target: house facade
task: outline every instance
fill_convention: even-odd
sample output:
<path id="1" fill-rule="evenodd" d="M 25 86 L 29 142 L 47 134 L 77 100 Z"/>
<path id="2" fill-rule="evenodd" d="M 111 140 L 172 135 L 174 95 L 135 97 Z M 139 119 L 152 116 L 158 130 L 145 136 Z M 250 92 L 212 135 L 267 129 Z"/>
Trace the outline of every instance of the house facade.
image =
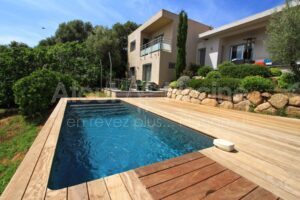
<path id="1" fill-rule="evenodd" d="M 162 87 L 175 79 L 175 68 L 177 49 L 176 45 L 177 41 L 177 32 L 179 20 L 179 16 L 166 10 L 162 10 L 155 15 L 136 30 L 128 36 L 128 72 L 130 77 L 134 76 L 136 80 L 141 80 L 150 82 L 154 82 Z M 197 57 L 196 49 L 199 38 L 199 34 L 210 30 L 210 27 L 192 20 L 188 20 L 188 32 L 186 49 L 187 51 L 187 64 L 196 63 Z"/>
<path id="2" fill-rule="evenodd" d="M 284 7 L 284 5 L 277 7 L 215 29 L 208 26 L 192 20 L 188 20 L 188 34 L 186 47 L 187 55 L 186 53 L 187 67 L 191 64 L 196 64 L 201 66 L 208 65 L 216 69 L 219 64 L 225 61 L 246 62 L 244 61 L 255 62 L 265 62 L 269 60 L 269 55 L 266 43 L 267 39 L 266 28 L 273 13 L 277 11 L 281 11 Z M 162 10 L 150 19 L 128 36 L 128 66 L 129 75 L 134 77 L 139 80 L 154 82 L 162 87 L 175 79 L 175 66 L 177 51 L 176 47 L 177 37 L 177 30 L 179 19 L 178 15 L 165 10 Z"/>

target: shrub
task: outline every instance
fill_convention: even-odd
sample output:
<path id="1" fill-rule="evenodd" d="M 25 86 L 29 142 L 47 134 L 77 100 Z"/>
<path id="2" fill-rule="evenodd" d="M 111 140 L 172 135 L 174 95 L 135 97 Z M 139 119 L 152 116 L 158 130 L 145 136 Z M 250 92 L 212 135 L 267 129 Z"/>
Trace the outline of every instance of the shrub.
<path id="1" fill-rule="evenodd" d="M 245 78 L 241 81 L 241 88 L 246 91 L 249 92 L 253 91 L 268 92 L 272 92 L 274 89 L 274 84 L 270 79 L 262 78 L 264 77 L 254 76 L 249 76 Z"/>
<path id="2" fill-rule="evenodd" d="M 212 71 L 208 73 L 206 77 L 206 78 L 211 79 L 220 79 L 221 77 L 221 73 L 218 71 Z"/>
<path id="3" fill-rule="evenodd" d="M 192 77 L 194 75 L 193 71 L 189 70 L 190 69 L 186 69 L 182 71 L 184 72 L 181 73 L 181 76 L 187 76 Z"/>
<path id="4" fill-rule="evenodd" d="M 273 67 L 275 68 L 270 68 L 270 69 L 272 76 L 277 76 L 275 77 L 280 76 L 281 76 L 282 73 L 280 69 L 278 68 L 277 68 Z"/>
<path id="5" fill-rule="evenodd" d="M 209 72 L 213 71 L 213 68 L 209 66 L 203 66 L 199 68 L 197 72 L 198 77 L 199 76 L 206 77 L 206 76 Z"/>
<path id="6" fill-rule="evenodd" d="M 120 88 L 121 91 L 129 91 L 130 87 L 130 83 L 131 83 L 129 80 L 125 79 L 121 81 Z"/>
<path id="7" fill-rule="evenodd" d="M 287 89 L 293 85 L 293 84 L 297 82 L 296 76 L 294 74 L 290 73 L 281 73 L 283 74 L 279 77 L 278 82 L 278 86 L 282 89 Z"/>
<path id="8" fill-rule="evenodd" d="M 223 94 L 230 95 L 239 91 L 240 79 L 232 78 L 222 78 L 218 79 L 194 79 L 190 81 L 189 86 L 190 87 L 197 90 L 201 92 L 214 93 L 219 94 Z"/>
<path id="9" fill-rule="evenodd" d="M 245 64 L 239 65 L 231 64 L 229 65 L 225 65 L 219 66 L 219 70 L 222 75 L 222 76 L 226 77 L 239 78 L 244 78 L 248 76 L 259 76 L 267 78 L 267 77 L 271 77 L 271 74 L 270 69 L 269 69 L 265 67 L 256 65 L 249 64 Z"/>
<path id="10" fill-rule="evenodd" d="M 19 105 L 20 111 L 25 115 L 31 117 L 38 115 L 41 115 L 46 112 L 52 106 L 58 101 L 53 99 L 55 94 L 61 96 L 70 95 L 73 91 L 77 92 L 81 90 L 77 82 L 69 76 L 56 72 L 50 70 L 42 69 L 34 72 L 30 75 L 20 79 L 14 84 L 13 88 L 15 99 L 16 104 Z"/>
<path id="11" fill-rule="evenodd" d="M 177 87 L 182 89 L 187 87 L 191 79 L 189 78 L 191 77 L 185 76 L 181 76 L 177 81 Z"/>
<path id="12" fill-rule="evenodd" d="M 174 81 L 170 83 L 169 86 L 169 87 L 173 89 L 176 88 L 177 88 L 177 81 Z"/>
<path id="13" fill-rule="evenodd" d="M 219 65 L 218 68 L 219 69 L 223 67 L 230 66 L 237 66 L 235 64 L 229 61 L 225 61 Z"/>

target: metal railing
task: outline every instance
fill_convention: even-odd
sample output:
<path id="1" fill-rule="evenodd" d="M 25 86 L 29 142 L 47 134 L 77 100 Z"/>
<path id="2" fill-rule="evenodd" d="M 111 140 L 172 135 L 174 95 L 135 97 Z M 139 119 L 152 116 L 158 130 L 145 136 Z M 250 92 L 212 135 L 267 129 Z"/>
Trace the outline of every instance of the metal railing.
<path id="1" fill-rule="evenodd" d="M 172 50 L 171 40 L 169 39 L 161 38 L 157 38 L 153 40 L 146 44 L 142 45 L 141 50 L 141 54 L 139 55 L 144 56 L 150 54 L 150 53 L 162 50 L 164 51 L 171 52 Z"/>

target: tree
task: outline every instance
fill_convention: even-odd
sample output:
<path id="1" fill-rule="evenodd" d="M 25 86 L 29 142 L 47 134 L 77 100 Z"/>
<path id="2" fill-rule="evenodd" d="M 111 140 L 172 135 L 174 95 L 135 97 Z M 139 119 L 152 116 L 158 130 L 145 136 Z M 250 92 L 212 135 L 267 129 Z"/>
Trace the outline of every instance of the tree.
<path id="1" fill-rule="evenodd" d="M 294 0 L 292 1 L 288 0 L 286 3 L 286 7 L 280 12 L 275 13 L 272 17 L 267 29 L 268 38 L 267 42 L 267 46 L 273 60 L 286 64 L 290 65 L 292 70 L 300 81 L 300 71 L 299 64 L 297 67 L 296 62 L 300 60 L 300 0 Z M 295 4 L 297 5 L 290 5 Z"/>
<path id="2" fill-rule="evenodd" d="M 179 22 L 177 34 L 177 50 L 176 67 L 176 76 L 178 79 L 181 73 L 182 73 L 186 66 L 186 42 L 187 38 L 188 22 L 188 17 L 186 12 L 185 11 L 181 11 L 179 15 Z"/>
<path id="3" fill-rule="evenodd" d="M 60 24 L 55 34 L 55 38 L 56 42 L 60 42 L 62 43 L 75 41 L 82 42 L 86 40 L 88 36 L 92 33 L 93 29 L 93 27 L 91 23 L 89 22 L 84 22 L 80 20 L 74 20 L 72 21 L 68 21 L 70 22 Z"/>

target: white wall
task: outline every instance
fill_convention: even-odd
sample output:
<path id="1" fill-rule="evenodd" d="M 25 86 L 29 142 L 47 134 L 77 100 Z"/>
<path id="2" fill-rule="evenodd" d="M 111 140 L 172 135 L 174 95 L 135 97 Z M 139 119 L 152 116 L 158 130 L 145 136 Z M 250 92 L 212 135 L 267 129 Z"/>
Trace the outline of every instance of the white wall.
<path id="1" fill-rule="evenodd" d="M 216 69 L 219 62 L 220 53 L 221 45 L 221 39 L 219 38 L 211 38 L 211 39 L 204 41 L 200 42 L 198 45 L 197 50 L 198 48 L 197 52 L 198 56 L 197 63 L 198 65 L 200 61 L 199 49 L 204 48 L 206 48 L 205 63 L 205 65 L 208 65 Z"/>

